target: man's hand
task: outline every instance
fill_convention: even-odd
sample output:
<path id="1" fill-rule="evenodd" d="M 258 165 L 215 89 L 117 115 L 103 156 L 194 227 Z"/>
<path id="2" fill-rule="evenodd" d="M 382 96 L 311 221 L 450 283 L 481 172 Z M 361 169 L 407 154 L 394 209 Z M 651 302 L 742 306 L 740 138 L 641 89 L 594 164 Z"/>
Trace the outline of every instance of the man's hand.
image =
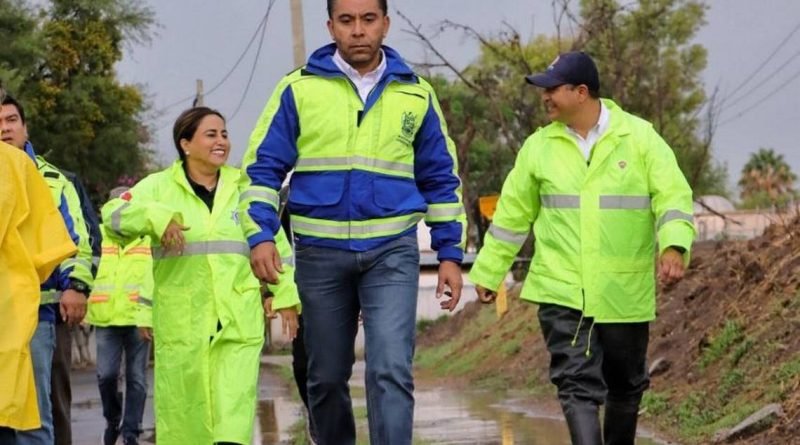
<path id="1" fill-rule="evenodd" d="M 279 313 L 282 321 L 282 330 L 283 334 L 287 336 L 290 340 L 294 340 L 297 335 L 298 327 L 299 325 L 297 308 L 293 307 L 291 308 L 279 309 L 277 312 Z"/>
<path id="2" fill-rule="evenodd" d="M 658 263 L 658 278 L 661 284 L 667 285 L 672 284 L 682 279 L 685 269 L 683 259 L 683 255 L 675 249 L 671 247 L 668 247 L 661 256 Z"/>
<path id="3" fill-rule="evenodd" d="M 60 314 L 63 321 L 72 324 L 77 324 L 82 321 L 86 313 L 87 303 L 87 299 L 85 295 L 73 289 L 68 289 L 62 292 L 60 300 Z"/>
<path id="4" fill-rule="evenodd" d="M 153 337 L 152 328 L 148 327 L 138 327 L 138 331 L 140 336 L 144 341 L 151 342 L 153 341 Z"/>
<path id="5" fill-rule="evenodd" d="M 267 241 L 259 244 L 251 249 L 251 257 L 250 261 L 252 270 L 255 276 L 263 282 L 271 284 L 278 284 L 279 280 L 279 274 L 283 274 L 280 255 L 276 247 L 274 242 Z"/>
<path id="6" fill-rule="evenodd" d="M 494 303 L 497 297 L 497 292 L 489 290 L 477 284 L 475 287 L 479 300 L 483 304 L 489 304 Z"/>
<path id="7" fill-rule="evenodd" d="M 162 235 L 161 240 L 161 244 L 167 253 L 174 253 L 179 255 L 182 254 L 185 244 L 185 238 L 182 232 L 189 230 L 189 226 L 184 226 L 173 219 L 171 221 Z"/>
<path id="8" fill-rule="evenodd" d="M 450 298 L 440 301 L 440 308 L 452 312 L 456 307 L 460 299 L 462 288 L 462 275 L 460 265 L 452 261 L 445 260 L 440 263 L 438 270 L 438 282 L 436 292 L 436 298 L 439 299 L 444 295 Z M 445 286 L 449 287 L 450 291 L 445 291 Z"/>

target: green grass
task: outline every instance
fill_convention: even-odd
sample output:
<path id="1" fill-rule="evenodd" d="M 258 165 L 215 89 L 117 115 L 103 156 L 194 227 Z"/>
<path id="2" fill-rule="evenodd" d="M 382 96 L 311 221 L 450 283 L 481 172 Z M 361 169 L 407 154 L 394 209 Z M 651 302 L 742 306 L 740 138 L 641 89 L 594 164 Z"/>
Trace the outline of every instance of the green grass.
<path id="1" fill-rule="evenodd" d="M 709 346 L 704 351 L 699 364 L 701 371 L 711 364 L 717 361 L 724 356 L 733 345 L 741 341 L 744 337 L 742 328 L 737 321 L 728 320 L 719 335 L 714 338 Z"/>
<path id="2" fill-rule="evenodd" d="M 435 319 L 422 319 L 417 322 L 416 328 L 418 335 L 433 327 L 443 323 L 451 317 L 443 314 Z"/>
<path id="3" fill-rule="evenodd" d="M 648 416 L 655 417 L 667 412 L 669 408 L 669 395 L 660 393 L 653 391 L 646 391 L 643 397 L 641 405 L 641 409 L 645 410 Z"/>
<path id="4" fill-rule="evenodd" d="M 292 445 L 310 445 L 309 441 L 306 434 L 306 420 L 302 418 L 296 421 L 289 429 L 289 434 L 291 435 Z"/>

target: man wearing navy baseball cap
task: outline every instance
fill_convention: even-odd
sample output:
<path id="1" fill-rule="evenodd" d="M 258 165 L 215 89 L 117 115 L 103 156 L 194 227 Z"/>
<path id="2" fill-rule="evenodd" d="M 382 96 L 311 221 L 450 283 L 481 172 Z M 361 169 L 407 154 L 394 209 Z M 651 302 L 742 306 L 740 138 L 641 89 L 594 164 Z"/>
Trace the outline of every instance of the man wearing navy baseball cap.
<path id="1" fill-rule="evenodd" d="M 551 359 L 550 375 L 567 421 L 573 445 L 634 445 L 641 396 L 649 385 L 646 360 L 650 322 L 655 318 L 656 275 L 661 283 L 672 283 L 683 277 L 695 232 L 692 215 L 692 191 L 678 166 L 672 150 L 647 121 L 627 113 L 613 101 L 599 98 L 600 81 L 595 63 L 585 52 L 570 52 L 559 55 L 544 72 L 526 77 L 527 82 L 539 88 L 551 123 L 528 138 L 504 184 L 493 221 L 470 274 L 481 302 L 490 303 L 532 228 L 535 236 L 535 253 L 520 298 L 539 304 L 538 318 Z M 598 406 L 605 405 L 605 417 L 601 434 Z"/>

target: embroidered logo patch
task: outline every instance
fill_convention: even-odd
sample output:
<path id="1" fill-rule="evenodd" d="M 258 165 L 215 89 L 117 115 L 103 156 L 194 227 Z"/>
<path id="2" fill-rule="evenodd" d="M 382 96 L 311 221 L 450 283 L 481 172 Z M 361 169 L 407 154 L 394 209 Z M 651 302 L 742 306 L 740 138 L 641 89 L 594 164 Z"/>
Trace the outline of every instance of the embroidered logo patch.
<path id="1" fill-rule="evenodd" d="M 402 116 L 401 128 L 403 136 L 408 139 L 412 139 L 414 135 L 414 131 L 416 127 L 416 116 L 411 112 L 404 112 Z"/>

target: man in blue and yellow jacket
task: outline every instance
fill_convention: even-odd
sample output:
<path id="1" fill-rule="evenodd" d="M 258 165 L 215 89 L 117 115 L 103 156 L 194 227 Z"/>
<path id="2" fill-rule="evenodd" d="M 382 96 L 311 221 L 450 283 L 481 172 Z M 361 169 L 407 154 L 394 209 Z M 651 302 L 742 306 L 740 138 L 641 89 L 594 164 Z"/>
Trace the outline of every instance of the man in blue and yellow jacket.
<path id="1" fill-rule="evenodd" d="M 253 270 L 261 280 L 274 279 L 279 261 L 272 238 L 281 226 L 277 214 L 279 190 L 287 173 L 293 169 L 288 204 L 296 248 L 296 279 L 302 302 L 309 370 L 308 391 L 311 415 L 321 444 L 352 444 L 355 440 L 355 429 L 347 381 L 351 375 L 359 310 L 363 314 L 366 348 L 366 383 L 371 441 L 384 444 L 410 444 L 414 404 L 412 366 L 419 268 L 419 254 L 416 236 L 417 223 L 424 218 L 431 229 L 432 243 L 440 261 L 437 297 L 449 286 L 451 291 L 441 305 L 443 309 L 454 310 L 460 296 L 465 220 L 455 153 L 433 88 L 405 64 L 398 53 L 381 44 L 389 28 L 386 1 L 337 0 L 328 2 L 328 29 L 335 43 L 316 50 L 305 66 L 287 75 L 276 88 L 252 134 L 243 167 L 246 172 L 241 190 L 241 219 L 250 245 Z"/>
<path id="2" fill-rule="evenodd" d="M 539 304 L 538 318 L 551 359 L 550 370 L 574 445 L 621 445 L 634 443 L 640 401 L 649 384 L 646 361 L 650 322 L 655 318 L 655 269 L 663 282 L 673 282 L 682 278 L 695 234 L 692 215 L 692 192 L 677 164 L 674 153 L 649 122 L 627 113 L 613 101 L 599 98 L 599 75 L 592 59 L 581 51 L 561 54 L 544 73 L 526 78 L 540 90 L 551 123 L 530 136 L 520 151 L 514 167 L 505 181 L 492 223 L 470 275 L 482 302 L 491 302 L 531 229 L 535 237 L 535 253 L 520 298 Z M 600 428 L 598 406 L 605 404 L 604 427 Z"/>
<path id="3" fill-rule="evenodd" d="M 93 279 L 91 271 L 92 255 L 88 240 L 88 235 L 81 211 L 79 197 L 73 185 L 59 170 L 34 152 L 32 144 L 28 140 L 28 135 L 23 107 L 10 95 L 3 99 L 0 114 L 0 136 L 3 141 L 25 151 L 36 164 L 49 187 L 54 203 L 58 208 L 73 242 L 79 248 L 76 255 L 62 262 L 41 287 L 40 297 L 39 322 L 31 343 L 31 351 L 41 423 L 41 428 L 17 433 L 17 445 L 53 443 L 54 438 L 51 401 L 50 401 L 53 352 L 55 348 L 55 324 L 57 316 L 67 323 L 79 323 L 85 315 L 87 299 Z"/>

